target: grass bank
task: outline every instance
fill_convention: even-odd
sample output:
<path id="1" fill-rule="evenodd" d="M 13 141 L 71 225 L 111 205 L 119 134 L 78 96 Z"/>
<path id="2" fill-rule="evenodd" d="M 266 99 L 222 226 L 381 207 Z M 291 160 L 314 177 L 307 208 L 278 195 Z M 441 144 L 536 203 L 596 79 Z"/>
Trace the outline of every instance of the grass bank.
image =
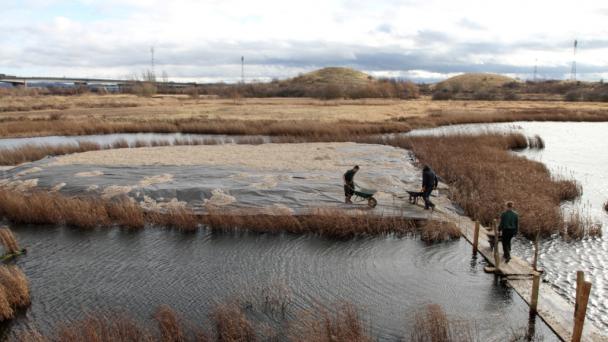
<path id="1" fill-rule="evenodd" d="M 95 197 L 69 197 L 61 194 L 42 191 L 34 191 L 29 193 L 8 189 L 0 189 L 0 216 L 18 224 L 65 225 L 87 229 L 106 226 L 117 226 L 134 229 L 139 229 L 148 226 L 162 226 L 187 232 L 205 228 L 222 232 L 247 231 L 271 233 L 315 234 L 326 237 L 344 239 L 360 236 L 371 236 L 387 234 L 408 235 L 420 235 L 423 240 L 429 242 L 457 239 L 461 236 L 460 230 L 451 223 L 432 224 L 401 217 L 380 216 L 369 213 L 351 214 L 336 210 L 313 210 L 303 215 L 287 215 L 283 214 L 273 215 L 254 210 L 225 211 L 211 212 L 202 215 L 196 214 L 189 208 L 173 208 L 164 212 L 146 211 L 137 204 L 125 198 L 118 200 L 105 200 Z"/>

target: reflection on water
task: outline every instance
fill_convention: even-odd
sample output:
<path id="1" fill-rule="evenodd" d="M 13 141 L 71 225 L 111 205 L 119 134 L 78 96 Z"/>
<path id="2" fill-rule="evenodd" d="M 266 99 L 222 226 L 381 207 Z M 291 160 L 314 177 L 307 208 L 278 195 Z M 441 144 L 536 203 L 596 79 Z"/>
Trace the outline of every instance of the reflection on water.
<path id="1" fill-rule="evenodd" d="M 470 246 L 464 241 L 429 246 L 417 240 L 387 237 L 359 239 L 351 241 L 334 241 L 311 236 L 251 234 L 214 234 L 207 232 L 189 234 L 153 229 L 136 232 L 129 232 L 113 229 L 82 232 L 64 228 L 40 227 L 15 227 L 20 243 L 29 247 L 29 254 L 16 262 L 30 278 L 33 302 L 30 310 L 12 323 L 13 328 L 34 325 L 45 331 L 61 321 L 78 319 L 85 312 L 107 308 L 122 308 L 143 320 L 149 319 L 151 312 L 160 304 L 169 304 L 188 319 L 197 322 L 205 322 L 213 306 L 239 294 L 250 293 L 279 281 L 289 285 L 293 294 L 289 314 L 293 316 L 299 310 L 345 301 L 351 302 L 364 311 L 364 317 L 370 321 L 373 334 L 382 340 L 393 340 L 398 336 L 406 336 L 414 311 L 429 303 L 437 303 L 443 306 L 448 314 L 474 321 L 483 340 L 502 340 L 511 334 L 511 330 L 527 326 L 528 306 L 511 290 L 483 271 L 483 262 L 471 258 Z M 537 322 L 536 328 L 550 341 L 552 336 L 544 324 Z"/>
<path id="2" fill-rule="evenodd" d="M 583 270 L 593 283 L 588 314 L 595 321 L 608 329 L 608 301 L 606 297 L 608 287 L 608 215 L 603 209 L 603 203 L 608 200 L 608 140 L 605 135 L 608 130 L 608 123 L 538 122 L 519 122 L 506 124 L 488 124 L 458 125 L 418 131 L 414 134 L 462 133 L 502 131 L 509 130 L 520 132 L 528 136 L 540 135 L 545 142 L 545 148 L 541 150 L 524 150 L 517 153 L 546 164 L 554 175 L 562 175 L 576 179 L 583 187 L 583 196 L 574 203 L 564 203 L 564 209 L 566 213 L 573 207 L 584 207 L 584 213 L 603 224 L 604 237 L 565 242 L 559 238 L 543 241 L 539 260 L 541 267 L 545 269 L 545 279 L 555 286 L 558 292 L 573 302 L 575 291 L 576 270 Z M 519 238 L 514 247 L 517 254 L 531 261 L 533 252 L 531 243 Z"/>

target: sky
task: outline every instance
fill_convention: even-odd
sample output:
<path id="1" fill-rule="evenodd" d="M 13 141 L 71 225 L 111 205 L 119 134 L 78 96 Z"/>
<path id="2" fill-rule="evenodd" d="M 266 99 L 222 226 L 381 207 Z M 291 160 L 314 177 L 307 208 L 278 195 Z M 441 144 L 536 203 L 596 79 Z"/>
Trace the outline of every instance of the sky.
<path id="1" fill-rule="evenodd" d="M 249 1 L 227 0 L 0 0 L 0 73 L 23 76 L 91 77 L 102 78 L 131 78 L 151 69 L 151 47 L 154 47 L 155 73 L 176 81 L 217 82 L 236 82 L 241 78 L 241 56 L 245 57 L 245 76 L 247 81 L 266 81 L 286 78 L 327 66 L 353 67 L 378 77 L 397 77 L 419 82 L 432 82 L 465 72 L 491 72 L 530 80 L 537 65 L 537 79 L 570 79 L 574 39 L 579 40 L 576 58 L 578 79 L 596 81 L 608 78 L 608 1 L 512 0 L 507 1 L 479 0 L 380 0 L 368 1 L 346 0 L 263 0 Z"/>

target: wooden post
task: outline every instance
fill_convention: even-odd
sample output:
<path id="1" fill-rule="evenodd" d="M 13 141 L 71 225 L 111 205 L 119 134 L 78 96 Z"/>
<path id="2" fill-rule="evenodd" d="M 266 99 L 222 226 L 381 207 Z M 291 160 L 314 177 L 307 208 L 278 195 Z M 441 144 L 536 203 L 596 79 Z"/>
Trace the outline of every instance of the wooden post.
<path id="1" fill-rule="evenodd" d="M 574 327 L 572 337 L 572 342 L 579 342 L 581 341 L 584 324 L 589 296 L 592 284 L 589 282 L 584 282 L 581 288 L 579 305 L 576 314 L 574 322 Z"/>
<path id="2" fill-rule="evenodd" d="M 494 239 L 494 258 L 495 264 L 494 266 L 496 267 L 497 271 L 500 266 L 500 262 L 499 247 L 498 240 L 499 242 L 498 236 L 499 238 L 496 219 L 494 219 L 492 225 L 493 225 Z"/>
<path id="3" fill-rule="evenodd" d="M 474 235 L 473 246 L 473 252 L 475 255 L 478 251 L 478 247 L 479 235 L 480 224 L 479 221 L 475 221 Z"/>
<path id="4" fill-rule="evenodd" d="M 575 304 L 574 315 L 575 319 L 579 308 L 579 307 L 581 292 L 582 291 L 585 280 L 584 272 L 582 271 L 577 271 L 576 286 Z"/>
<path id="5" fill-rule="evenodd" d="M 537 264 L 538 260 L 539 248 L 539 233 L 537 233 L 535 238 L 534 245 L 534 250 L 533 267 L 534 271 L 538 271 Z"/>
<path id="6" fill-rule="evenodd" d="M 537 312 L 538 297 L 539 293 L 540 279 L 540 275 L 538 274 L 534 274 L 533 277 L 532 291 L 530 307 L 532 312 Z"/>

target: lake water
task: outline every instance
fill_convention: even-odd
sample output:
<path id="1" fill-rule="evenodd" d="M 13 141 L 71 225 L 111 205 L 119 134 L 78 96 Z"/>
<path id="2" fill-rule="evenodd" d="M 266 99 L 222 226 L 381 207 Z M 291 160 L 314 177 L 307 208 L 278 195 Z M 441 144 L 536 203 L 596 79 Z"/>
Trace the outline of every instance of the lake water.
<path id="1" fill-rule="evenodd" d="M 195 322 L 205 322 L 212 306 L 234 297 L 252 298 L 261 295 L 260 289 L 279 283 L 290 288 L 292 300 L 287 315 L 292 318 L 301 310 L 347 301 L 360 308 L 374 336 L 382 340 L 394 340 L 398 337 L 407 336 L 415 311 L 430 303 L 441 304 L 449 315 L 473 322 L 482 341 L 501 341 L 509 337 L 512 331 L 528 326 L 528 307 L 518 295 L 491 275 L 483 273 L 484 261 L 472 258 L 470 245 L 464 240 L 430 246 L 413 238 L 381 237 L 339 241 L 310 236 L 255 234 L 215 234 L 202 231 L 193 235 L 153 228 L 137 232 L 108 229 L 86 231 L 57 227 L 13 227 L 22 245 L 28 246 L 28 254 L 18 259 L 17 263 L 29 278 L 32 292 L 32 305 L 26 312 L 4 327 L 5 336 L 24 326 L 34 326 L 47 332 L 60 322 L 80 319 L 84 312 L 119 309 L 148 322 L 155 308 L 163 304 L 169 304 L 186 318 Z M 554 337 L 543 322 L 537 321 L 536 330 L 551 342 Z M 277 323 L 271 318 L 261 317 L 272 325 Z"/>

